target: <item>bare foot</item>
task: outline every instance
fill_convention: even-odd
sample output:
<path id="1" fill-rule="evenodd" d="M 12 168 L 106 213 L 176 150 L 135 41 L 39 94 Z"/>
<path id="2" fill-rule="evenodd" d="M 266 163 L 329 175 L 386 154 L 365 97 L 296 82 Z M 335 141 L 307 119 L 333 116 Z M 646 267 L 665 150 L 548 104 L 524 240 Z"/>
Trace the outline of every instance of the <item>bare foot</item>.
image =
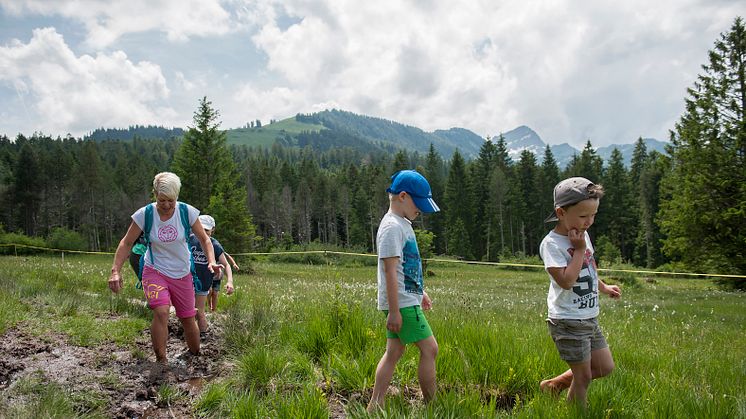
<path id="1" fill-rule="evenodd" d="M 544 392 L 550 393 L 557 396 L 560 392 L 566 388 L 561 383 L 557 383 L 550 379 L 548 380 L 542 380 L 540 383 L 540 390 Z"/>

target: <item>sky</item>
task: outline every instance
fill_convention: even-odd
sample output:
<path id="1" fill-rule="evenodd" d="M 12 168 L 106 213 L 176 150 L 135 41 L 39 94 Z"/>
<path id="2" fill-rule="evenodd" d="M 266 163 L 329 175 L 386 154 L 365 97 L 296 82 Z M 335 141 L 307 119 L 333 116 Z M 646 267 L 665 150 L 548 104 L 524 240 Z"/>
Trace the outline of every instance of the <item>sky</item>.
<path id="1" fill-rule="evenodd" d="M 430 131 L 460 126 L 488 138 L 527 124 L 549 144 L 568 143 L 580 149 L 589 139 L 595 147 L 634 142 L 639 136 L 666 140 L 683 111 L 687 88 L 692 86 L 719 35 L 728 31 L 737 16 L 746 16 L 746 1 L 719 0 L 530 0 L 395 0 L 361 1 L 327 0 L 0 0 L 0 133 L 14 139 L 17 133 L 80 137 L 97 128 L 121 128 L 133 125 L 192 126 L 199 100 L 205 96 L 220 113 L 221 129 L 236 128 L 258 119 L 264 123 L 330 108 L 388 119 Z"/>

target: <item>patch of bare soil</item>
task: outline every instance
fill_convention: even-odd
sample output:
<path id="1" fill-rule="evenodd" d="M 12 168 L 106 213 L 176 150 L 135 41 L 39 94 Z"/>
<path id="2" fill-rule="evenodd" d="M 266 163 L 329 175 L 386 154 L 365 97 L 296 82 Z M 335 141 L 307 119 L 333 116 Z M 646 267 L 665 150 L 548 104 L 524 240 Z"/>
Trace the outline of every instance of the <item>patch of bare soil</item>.
<path id="1" fill-rule="evenodd" d="M 194 357 L 187 350 L 179 320 L 172 317 L 169 322 L 169 334 L 167 346 L 168 365 L 155 363 L 151 344 L 149 330 L 144 330 L 141 338 L 128 347 L 106 344 L 90 348 L 70 345 L 63 334 L 37 336 L 27 331 L 24 323 L 8 330 L 0 339 L 0 404 L 11 406 L 28 402 L 28 396 L 14 390 L 15 385 L 25 378 L 40 377 L 47 383 L 56 383 L 71 392 L 85 392 L 101 395 L 108 399 L 106 415 L 113 418 L 180 418 L 193 416 L 190 405 L 206 383 L 220 374 L 224 366 L 222 333 L 214 323 L 201 344 L 200 354 Z M 175 389 L 176 397 L 170 397 L 170 401 L 162 401 L 158 391 L 165 383 Z"/>

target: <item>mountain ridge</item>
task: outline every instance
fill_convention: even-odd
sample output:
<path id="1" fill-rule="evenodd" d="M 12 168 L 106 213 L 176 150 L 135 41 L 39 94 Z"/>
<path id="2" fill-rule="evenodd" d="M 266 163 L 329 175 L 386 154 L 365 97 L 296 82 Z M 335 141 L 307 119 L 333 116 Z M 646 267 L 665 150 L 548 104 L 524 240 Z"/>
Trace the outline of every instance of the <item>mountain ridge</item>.
<path id="1" fill-rule="evenodd" d="M 397 148 L 426 155 L 431 143 L 445 159 L 449 159 L 457 149 L 467 159 L 476 158 L 485 139 L 467 128 L 455 127 L 427 132 L 419 128 L 383 118 L 368 116 L 337 109 L 328 110 L 307 114 L 300 114 L 265 125 L 247 126 L 225 130 L 228 143 L 263 148 L 271 147 L 274 143 L 291 147 L 308 147 L 319 150 L 340 147 L 345 147 L 365 152 L 376 150 L 388 152 Z M 495 143 L 501 135 L 505 140 L 512 161 L 518 161 L 523 150 L 530 150 L 541 164 L 547 143 L 532 129 L 524 124 L 511 130 L 494 136 L 489 139 Z M 128 129 L 97 129 L 85 138 L 97 141 L 108 139 L 130 139 L 135 135 L 142 138 L 172 138 L 184 132 L 179 128 L 173 128 L 132 126 Z M 580 151 L 566 142 L 549 146 L 559 167 L 564 168 Z M 626 165 L 630 165 L 634 142 L 626 144 L 615 144 L 596 148 L 598 155 L 607 162 L 615 146 L 622 154 Z M 648 149 L 663 152 L 667 143 L 651 138 L 643 138 Z"/>

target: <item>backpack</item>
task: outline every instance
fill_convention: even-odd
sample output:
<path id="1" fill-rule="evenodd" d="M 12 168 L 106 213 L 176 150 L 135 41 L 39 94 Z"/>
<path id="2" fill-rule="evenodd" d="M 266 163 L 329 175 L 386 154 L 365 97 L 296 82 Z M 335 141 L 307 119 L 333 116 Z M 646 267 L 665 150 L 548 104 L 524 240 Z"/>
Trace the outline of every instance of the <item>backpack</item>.
<path id="1" fill-rule="evenodd" d="M 150 252 L 144 252 L 140 257 L 139 263 L 138 280 L 136 284 L 136 289 L 142 289 L 142 278 L 145 262 L 145 255 L 150 253 L 150 263 L 154 264 L 153 253 L 151 248 L 150 237 L 153 221 L 153 204 L 148 204 L 145 208 L 143 234 L 145 245 Z M 188 240 L 190 228 L 188 220 L 188 210 L 187 205 L 181 202 L 177 202 L 181 222 L 184 228 L 185 240 Z M 189 247 L 190 261 L 190 271 L 196 292 L 202 292 L 201 282 L 197 276 L 192 251 Z"/>

